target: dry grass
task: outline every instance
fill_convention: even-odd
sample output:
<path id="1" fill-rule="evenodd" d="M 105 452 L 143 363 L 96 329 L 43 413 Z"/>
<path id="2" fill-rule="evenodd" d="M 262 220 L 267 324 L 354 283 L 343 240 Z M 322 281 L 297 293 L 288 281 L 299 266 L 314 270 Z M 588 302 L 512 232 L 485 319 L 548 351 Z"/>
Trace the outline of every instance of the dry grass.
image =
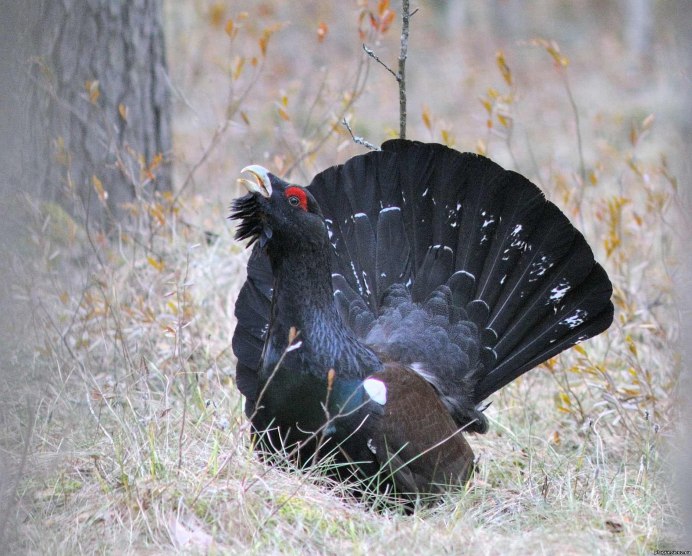
<path id="1" fill-rule="evenodd" d="M 177 182 L 182 194 L 135 205 L 130 222 L 110 242 L 53 207 L 25 204 L 27 236 L 12 260 L 15 302 L 29 309 L 24 339 L 8 351 L 1 385 L 2 465 L 8 472 L 0 487 L 17 492 L 8 509 L 8 553 L 316 553 L 645 554 L 655 549 L 680 548 L 682 524 L 673 490 L 678 380 L 682 364 L 675 343 L 679 327 L 671 279 L 680 265 L 675 256 L 678 191 L 674 176 L 679 135 L 670 115 L 676 112 L 667 73 L 653 73 L 658 88 L 627 88 L 630 73 L 615 62 L 622 51 L 605 36 L 600 56 L 614 62 L 599 72 L 587 47 L 578 43 L 568 66 L 555 72 L 556 53 L 550 44 L 514 45 L 504 55 L 511 77 L 498 71 L 493 48 L 472 31 L 463 37 L 441 36 L 422 10 L 411 24 L 427 40 L 411 41 L 410 137 L 452 141 L 463 150 L 482 149 L 506 165 L 522 170 L 574 219 L 594 246 L 615 284 L 616 322 L 607 333 L 551 361 L 497 394 L 489 411 L 491 433 L 469 439 L 480 458 L 480 470 L 468 487 L 408 516 L 392 507 L 378 512 L 320 476 L 320 469 L 292 473 L 261 463 L 249 448 L 241 398 L 233 386 L 234 360 L 230 347 L 234 300 L 242 283 L 247 252 L 234 242 L 224 211 L 234 192 L 228 185 L 243 165 L 258 161 L 303 181 L 316 170 L 361 151 L 335 123 L 346 112 L 360 134 L 377 143 L 397 121 L 396 109 L 381 110 L 380 103 L 395 106 L 395 86 L 381 69 L 362 75 L 355 13 L 345 8 L 290 7 L 292 24 L 273 34 L 265 61 L 258 51 L 264 28 L 289 18 L 282 2 L 251 9 L 245 22 L 221 4 L 199 2 L 182 9 L 168 5 L 173 84 L 179 89 L 176 123 Z M 576 120 L 568 96 L 577 100 L 584 151 L 584 182 L 577 149 Z M 385 55 L 397 52 L 397 36 L 365 37 Z M 474 63 L 460 70 L 445 55 L 457 50 Z M 238 67 L 238 56 L 247 56 L 247 71 L 230 80 L 224 72 Z M 222 28 L 230 16 L 240 30 L 232 44 Z M 426 70 L 453 87 L 426 88 Z M 321 20 L 330 26 L 324 44 L 315 37 Z M 361 95 L 355 108 L 344 94 Z"/>

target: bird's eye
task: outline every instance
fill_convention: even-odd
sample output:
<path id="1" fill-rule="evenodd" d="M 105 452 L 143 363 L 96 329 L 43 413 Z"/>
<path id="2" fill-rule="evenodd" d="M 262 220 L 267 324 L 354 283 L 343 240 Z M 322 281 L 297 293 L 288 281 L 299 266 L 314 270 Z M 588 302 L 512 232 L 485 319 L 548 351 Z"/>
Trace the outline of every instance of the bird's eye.
<path id="1" fill-rule="evenodd" d="M 297 186 L 289 186 L 284 193 L 285 197 L 290 205 L 294 207 L 299 208 L 307 212 L 308 210 L 308 201 L 306 192 L 301 188 Z"/>

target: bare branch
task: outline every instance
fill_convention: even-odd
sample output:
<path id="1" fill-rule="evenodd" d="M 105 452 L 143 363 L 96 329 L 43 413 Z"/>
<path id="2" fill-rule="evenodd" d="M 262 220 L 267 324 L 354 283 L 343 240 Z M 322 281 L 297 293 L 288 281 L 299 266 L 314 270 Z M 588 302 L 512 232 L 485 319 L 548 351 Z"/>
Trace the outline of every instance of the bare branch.
<path id="1" fill-rule="evenodd" d="M 362 46 L 363 49 L 366 53 L 369 56 L 385 68 L 389 72 L 393 75 L 397 82 L 400 82 L 400 76 L 396 73 L 376 55 L 373 50 L 369 48 L 366 44 L 363 43 Z"/>
<path id="2" fill-rule="evenodd" d="M 344 125 L 349 132 L 353 141 L 358 144 L 362 145 L 372 150 L 381 150 L 377 147 L 363 138 L 359 136 L 355 136 L 345 116 L 342 121 L 342 125 Z"/>
<path id="3" fill-rule="evenodd" d="M 405 67 L 408 47 L 410 11 L 409 0 L 402 0 L 402 21 L 401 46 L 399 60 L 399 69 L 398 74 L 400 114 L 400 138 L 405 140 L 406 136 L 407 103 L 406 92 Z"/>

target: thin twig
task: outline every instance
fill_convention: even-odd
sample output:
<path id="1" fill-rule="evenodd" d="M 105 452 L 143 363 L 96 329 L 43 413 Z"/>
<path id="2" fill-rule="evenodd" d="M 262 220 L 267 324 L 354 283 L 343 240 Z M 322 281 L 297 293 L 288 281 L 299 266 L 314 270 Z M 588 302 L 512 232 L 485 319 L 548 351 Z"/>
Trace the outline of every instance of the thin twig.
<path id="1" fill-rule="evenodd" d="M 395 72 L 376 55 L 372 49 L 368 47 L 364 42 L 362 47 L 366 54 L 377 62 L 389 72 L 393 75 L 397 82 L 400 82 L 400 76 Z"/>
<path id="2" fill-rule="evenodd" d="M 352 140 L 356 143 L 364 146 L 372 150 L 380 150 L 379 148 L 366 140 L 362 137 L 354 135 L 353 131 L 345 116 L 342 121 L 342 125 L 347 129 L 351 136 Z"/>
<path id="3" fill-rule="evenodd" d="M 189 260 L 190 254 L 188 249 L 186 256 L 186 263 L 182 286 L 183 290 L 181 296 L 180 287 L 176 287 L 177 300 L 178 304 L 178 314 L 177 347 L 179 364 L 183 379 L 183 409 L 179 434 L 178 457 L 178 463 L 177 468 L 179 474 L 181 470 L 183 462 L 183 444 L 185 427 L 187 415 L 189 384 L 189 377 L 186 372 L 186 363 L 183 356 L 183 320 L 185 317 L 185 299 L 189 268 Z"/>
<path id="4" fill-rule="evenodd" d="M 580 175 L 582 180 L 582 184 L 586 184 L 586 172 L 583 151 L 581 130 L 579 112 L 569 82 L 567 71 L 564 68 L 561 72 L 568 97 L 574 115 L 576 128 L 576 132 L 578 144 L 578 150 L 580 169 Z"/>
<path id="5" fill-rule="evenodd" d="M 400 138 L 405 140 L 406 136 L 407 103 L 406 88 L 405 67 L 407 56 L 409 33 L 409 29 L 410 11 L 409 0 L 402 0 L 402 21 L 401 46 L 399 60 L 399 68 L 397 80 L 399 84 L 400 123 Z"/>

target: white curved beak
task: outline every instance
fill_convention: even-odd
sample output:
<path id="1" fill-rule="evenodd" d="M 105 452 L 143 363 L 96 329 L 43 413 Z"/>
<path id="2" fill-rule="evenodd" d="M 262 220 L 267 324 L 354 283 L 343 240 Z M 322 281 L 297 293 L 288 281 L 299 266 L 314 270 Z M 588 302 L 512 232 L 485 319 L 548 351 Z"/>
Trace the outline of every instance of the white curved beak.
<path id="1" fill-rule="evenodd" d="M 256 181 L 256 182 L 242 178 L 238 178 L 238 183 L 244 186 L 250 193 L 257 193 L 267 198 L 269 198 L 272 194 L 272 189 L 268 170 L 261 166 L 257 165 L 251 165 L 241 169 L 241 174 L 247 172 L 253 175 Z"/>

